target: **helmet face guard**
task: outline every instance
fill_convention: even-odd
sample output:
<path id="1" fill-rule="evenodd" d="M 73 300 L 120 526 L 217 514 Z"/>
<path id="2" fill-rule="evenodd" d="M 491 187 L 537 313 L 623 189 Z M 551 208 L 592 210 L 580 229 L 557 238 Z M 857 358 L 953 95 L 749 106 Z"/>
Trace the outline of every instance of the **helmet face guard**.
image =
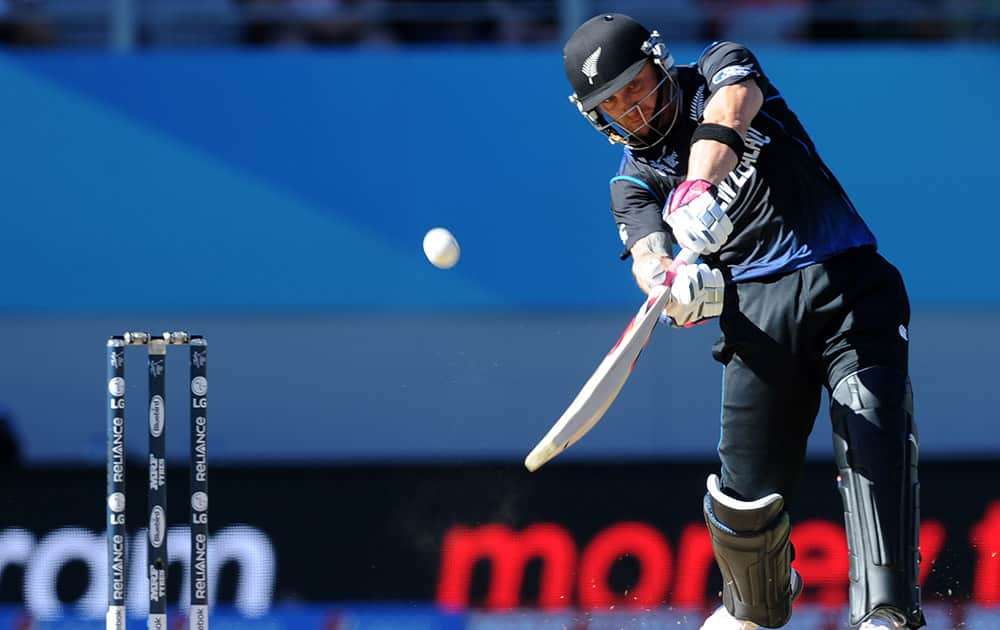
<path id="1" fill-rule="evenodd" d="M 674 126 L 680 109 L 679 102 L 680 90 L 672 72 L 665 72 L 655 87 L 630 108 L 614 119 L 609 119 L 599 107 L 589 111 L 584 111 L 579 101 L 569 97 L 577 105 L 581 113 L 595 129 L 607 137 L 611 143 L 621 144 L 633 149 L 641 150 L 654 147 L 665 139 Z M 637 113 L 642 121 L 638 129 L 629 129 L 622 121 L 633 112 Z M 656 106 L 648 119 L 643 113 L 642 105 L 650 98 L 656 99 Z M 662 128 L 662 118 L 667 115 L 673 109 L 669 124 Z M 644 129 L 644 133 L 637 132 Z"/>
<path id="2" fill-rule="evenodd" d="M 660 71 L 661 79 L 653 89 L 628 110 L 616 119 L 608 119 L 597 104 L 592 105 L 590 110 L 584 109 L 583 100 L 574 92 L 569 99 L 594 128 L 608 138 L 611 143 L 616 143 L 640 150 L 654 147 L 666 138 L 676 122 L 680 107 L 680 89 L 675 77 L 676 71 L 673 58 L 655 29 L 641 45 L 640 50 L 656 67 Z M 641 135 L 620 121 L 632 112 L 637 112 L 642 120 L 642 125 L 638 128 L 646 131 Z M 642 114 L 641 105 L 650 98 L 656 98 L 656 103 L 653 112 L 648 119 Z M 671 119 L 664 129 L 659 126 L 665 121 L 659 120 L 669 114 L 669 109 L 673 109 Z"/>

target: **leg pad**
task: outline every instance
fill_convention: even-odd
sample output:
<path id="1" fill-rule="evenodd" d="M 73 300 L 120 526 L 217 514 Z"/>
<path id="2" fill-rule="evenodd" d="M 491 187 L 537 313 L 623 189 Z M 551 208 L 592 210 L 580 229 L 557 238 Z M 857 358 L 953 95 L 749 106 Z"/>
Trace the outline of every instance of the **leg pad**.
<path id="1" fill-rule="evenodd" d="M 872 367 L 850 374 L 838 383 L 831 395 L 834 453 L 839 472 L 838 483 L 843 502 L 850 560 L 850 622 L 858 625 L 880 608 L 897 611 L 905 617 L 910 628 L 924 626 L 918 582 L 919 568 L 919 523 L 918 438 L 912 415 L 912 392 L 906 375 L 892 368 Z"/>
<path id="2" fill-rule="evenodd" d="M 730 614 L 738 619 L 747 620 L 766 628 L 776 628 L 787 624 L 792 612 L 792 602 L 801 584 L 793 584 L 791 565 L 793 550 L 789 540 L 790 522 L 781 494 L 772 494 L 754 501 L 741 501 L 725 494 L 716 475 L 710 475 L 703 508 L 717 562 L 723 577 L 723 603 Z"/>

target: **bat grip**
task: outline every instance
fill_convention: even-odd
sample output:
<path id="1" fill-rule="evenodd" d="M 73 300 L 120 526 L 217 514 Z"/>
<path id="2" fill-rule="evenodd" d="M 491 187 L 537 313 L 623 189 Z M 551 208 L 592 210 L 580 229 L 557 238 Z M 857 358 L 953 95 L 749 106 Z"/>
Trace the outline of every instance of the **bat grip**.
<path id="1" fill-rule="evenodd" d="M 671 264 L 671 269 L 675 269 L 684 264 L 694 263 L 697 260 L 699 255 L 695 252 L 691 250 L 682 248 Z"/>
<path id="2" fill-rule="evenodd" d="M 667 287 L 671 286 L 675 277 L 677 271 L 681 266 L 695 262 L 699 255 L 695 252 L 688 249 L 682 248 L 678 254 L 673 260 L 667 272 L 663 285 Z"/>

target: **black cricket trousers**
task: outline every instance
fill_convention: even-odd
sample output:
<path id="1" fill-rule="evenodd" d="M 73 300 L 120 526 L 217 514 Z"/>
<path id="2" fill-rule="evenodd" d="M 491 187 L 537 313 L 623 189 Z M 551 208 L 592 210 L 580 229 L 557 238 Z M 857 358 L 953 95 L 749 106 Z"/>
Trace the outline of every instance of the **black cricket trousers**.
<path id="1" fill-rule="evenodd" d="M 738 498 L 750 501 L 777 491 L 784 497 L 787 506 L 793 505 L 798 494 L 807 442 L 820 406 L 822 387 L 832 390 L 842 378 L 867 367 L 886 366 L 908 374 L 908 331 L 910 312 L 908 297 L 899 271 L 871 247 L 850 249 L 830 259 L 793 272 L 727 286 L 724 309 L 719 321 L 723 335 L 713 348 L 713 357 L 725 365 L 719 451 L 724 489 Z"/>

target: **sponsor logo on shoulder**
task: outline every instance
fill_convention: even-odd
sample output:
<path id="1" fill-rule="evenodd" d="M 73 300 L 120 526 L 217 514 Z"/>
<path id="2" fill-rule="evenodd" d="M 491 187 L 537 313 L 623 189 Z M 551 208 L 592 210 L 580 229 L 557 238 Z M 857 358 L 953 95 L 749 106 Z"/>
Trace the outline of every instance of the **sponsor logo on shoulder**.
<path id="1" fill-rule="evenodd" d="M 899 334 L 903 340 L 909 341 L 908 340 L 908 332 L 906 326 L 901 324 L 898 329 Z"/>
<path id="2" fill-rule="evenodd" d="M 737 78 L 746 76 L 754 70 L 748 66 L 729 66 L 718 71 L 712 78 L 712 84 L 716 85 L 730 78 Z"/>

